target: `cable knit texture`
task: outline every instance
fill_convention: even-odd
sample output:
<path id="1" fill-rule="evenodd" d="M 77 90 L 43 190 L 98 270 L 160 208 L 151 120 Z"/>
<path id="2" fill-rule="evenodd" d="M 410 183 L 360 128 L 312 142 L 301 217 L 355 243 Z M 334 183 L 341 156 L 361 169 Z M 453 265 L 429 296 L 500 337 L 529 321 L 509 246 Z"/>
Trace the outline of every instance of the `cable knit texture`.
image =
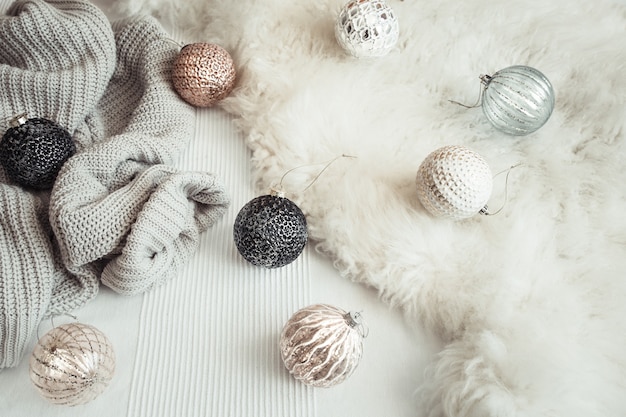
<path id="1" fill-rule="evenodd" d="M 0 21 L 0 119 L 6 128 L 11 118 L 22 113 L 55 121 L 72 133 L 78 151 L 61 169 L 51 192 L 34 193 L 12 184 L 0 169 L 0 369 L 18 364 L 41 319 L 73 310 L 95 297 L 101 282 L 122 294 L 141 293 L 173 277 L 195 251 L 200 233 L 219 220 L 229 205 L 229 198 L 220 181 L 213 174 L 177 171 L 171 164 L 184 148 L 193 133 L 194 109 L 179 99 L 170 83 L 170 68 L 177 51 L 157 21 L 148 16 L 135 16 L 110 24 L 102 12 L 86 1 L 31 1 L 16 1 Z"/>

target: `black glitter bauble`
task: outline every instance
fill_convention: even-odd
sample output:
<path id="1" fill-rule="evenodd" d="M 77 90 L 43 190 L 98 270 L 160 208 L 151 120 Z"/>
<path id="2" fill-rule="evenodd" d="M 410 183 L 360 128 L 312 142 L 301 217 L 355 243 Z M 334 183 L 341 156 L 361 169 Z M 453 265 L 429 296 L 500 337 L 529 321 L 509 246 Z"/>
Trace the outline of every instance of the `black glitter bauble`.
<path id="1" fill-rule="evenodd" d="M 239 252 L 251 264 L 268 268 L 277 268 L 293 262 L 302 252 L 307 241 L 308 234 L 305 216 L 297 205 L 287 198 L 273 195 L 262 195 L 248 202 L 239 212 L 234 223 L 234 241 Z"/>
<path id="2" fill-rule="evenodd" d="M 0 143 L 0 161 L 10 179 L 23 186 L 39 189 L 47 189 L 52 187 L 59 171 L 68 158 L 74 154 L 75 146 L 68 131 L 53 121 L 41 118 L 35 118 L 27 120 L 19 119 L 18 125 L 7 130 Z"/>

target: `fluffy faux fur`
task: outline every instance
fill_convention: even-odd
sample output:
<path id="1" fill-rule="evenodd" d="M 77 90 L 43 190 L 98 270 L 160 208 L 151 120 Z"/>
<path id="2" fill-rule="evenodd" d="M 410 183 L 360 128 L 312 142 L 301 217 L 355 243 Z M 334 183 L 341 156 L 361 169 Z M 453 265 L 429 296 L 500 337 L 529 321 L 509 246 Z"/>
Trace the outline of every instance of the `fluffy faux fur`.
<path id="1" fill-rule="evenodd" d="M 382 299 L 405 312 L 408 320 L 438 335 L 445 344 L 419 392 L 423 399 L 419 416 L 591 416 L 620 417 L 626 415 L 626 219 L 626 170 L 623 163 L 626 152 L 626 7 L 606 0 L 531 0 L 512 2 L 485 0 L 389 1 L 400 23 L 400 42 L 386 57 L 360 60 L 348 56 L 335 42 L 333 29 L 342 0 L 297 1 L 273 0 L 148 0 L 119 3 L 126 11 L 155 9 L 186 31 L 187 40 L 217 42 L 232 53 L 239 70 L 238 87 L 221 105 L 235 116 L 252 150 L 259 187 L 265 190 L 291 168 L 324 162 L 344 153 L 355 157 L 336 160 L 306 192 L 301 192 L 324 165 L 298 169 L 286 177 L 284 185 L 305 212 L 316 247 L 331 258 L 342 275 L 378 289 Z M 501 214 L 455 222 L 431 217 L 418 202 L 414 182 L 418 166 L 430 151 L 447 144 L 464 144 L 484 156 L 495 173 L 521 162 L 509 175 L 507 202 Z M 491 127 L 479 109 L 466 110 L 449 99 L 470 103 L 476 99 L 480 76 L 516 64 L 533 66 L 548 76 L 556 91 L 556 108 L 547 125 L 528 137 L 508 137 Z M 505 200 L 505 175 L 497 176 L 489 207 L 498 208 Z"/>

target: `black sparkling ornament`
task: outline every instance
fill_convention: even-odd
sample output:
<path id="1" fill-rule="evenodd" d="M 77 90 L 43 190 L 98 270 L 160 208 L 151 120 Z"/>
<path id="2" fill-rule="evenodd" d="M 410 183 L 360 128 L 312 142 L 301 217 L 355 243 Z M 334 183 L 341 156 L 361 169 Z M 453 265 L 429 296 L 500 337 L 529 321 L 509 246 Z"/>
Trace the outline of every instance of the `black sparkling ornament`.
<path id="1" fill-rule="evenodd" d="M 291 263 L 300 255 L 304 248 L 308 237 L 307 226 L 305 216 L 297 205 L 287 198 L 276 195 L 264 195 L 255 198 L 247 203 L 239 212 L 234 223 L 234 241 L 239 252 L 251 264 L 268 268 L 277 268 Z"/>
<path id="2" fill-rule="evenodd" d="M 17 125 L 7 130 L 0 143 L 0 161 L 10 179 L 23 186 L 39 189 L 47 189 L 51 188 L 62 166 L 75 152 L 75 146 L 68 131 L 53 121 L 41 118 L 27 119 L 22 117 L 16 120 Z"/>

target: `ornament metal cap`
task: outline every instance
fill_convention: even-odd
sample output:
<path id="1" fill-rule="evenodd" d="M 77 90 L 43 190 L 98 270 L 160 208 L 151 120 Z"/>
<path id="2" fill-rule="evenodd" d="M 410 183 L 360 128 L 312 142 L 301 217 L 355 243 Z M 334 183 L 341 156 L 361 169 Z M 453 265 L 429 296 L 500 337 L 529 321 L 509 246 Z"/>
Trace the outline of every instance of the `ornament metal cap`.
<path id="1" fill-rule="evenodd" d="M 281 198 L 285 198 L 285 194 L 284 190 L 272 187 L 269 191 L 270 195 L 273 196 Z"/>
<path id="2" fill-rule="evenodd" d="M 360 312 L 353 312 L 351 311 L 344 315 L 346 322 L 351 328 L 355 328 L 363 338 L 367 337 L 369 333 L 369 328 L 365 325 L 364 321 Z"/>
<path id="3" fill-rule="evenodd" d="M 485 74 L 483 74 L 479 76 L 479 78 L 484 86 L 484 88 L 487 88 L 488 85 L 491 81 L 493 77 L 489 75 Z"/>
<path id="4" fill-rule="evenodd" d="M 28 118 L 26 113 L 22 113 L 12 118 L 10 122 L 10 126 L 13 127 L 17 127 L 23 125 L 27 122 Z"/>

